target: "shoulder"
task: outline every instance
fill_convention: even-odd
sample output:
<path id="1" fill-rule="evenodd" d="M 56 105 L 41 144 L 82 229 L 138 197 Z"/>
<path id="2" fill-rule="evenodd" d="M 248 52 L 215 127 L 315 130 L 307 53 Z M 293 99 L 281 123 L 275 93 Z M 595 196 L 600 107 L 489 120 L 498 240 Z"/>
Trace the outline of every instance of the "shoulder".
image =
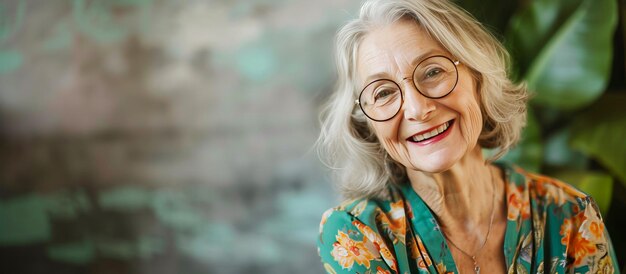
<path id="1" fill-rule="evenodd" d="M 534 202 L 537 206 L 550 207 L 566 207 L 571 208 L 571 213 L 575 214 L 583 210 L 588 206 L 595 206 L 595 203 L 590 196 L 571 185 L 558 179 L 544 175 L 524 170 L 520 167 L 516 166 L 510 166 L 505 168 L 509 174 L 509 179 L 514 186 L 519 190 L 526 192 L 530 196 L 531 202 Z"/>
<path id="2" fill-rule="evenodd" d="M 405 222 L 394 222 L 399 215 L 404 216 L 404 200 L 395 187 L 389 187 L 389 196 L 383 199 L 377 198 L 364 198 L 345 201 L 339 205 L 324 212 L 319 227 L 319 235 L 317 242 L 319 255 L 324 263 L 324 267 L 351 272 L 364 269 L 395 269 L 397 262 L 392 253 L 393 245 L 403 239 L 405 228 L 401 227 Z"/>
<path id="3" fill-rule="evenodd" d="M 540 194 L 549 196 L 553 195 L 565 196 L 569 198 L 575 198 L 583 199 L 589 196 L 588 195 L 569 184 L 558 179 L 544 175 L 531 172 L 525 170 L 519 167 L 514 167 L 515 170 L 526 178 L 529 182 L 531 187 L 537 190 Z"/>
<path id="4" fill-rule="evenodd" d="M 347 228 L 353 227 L 357 229 L 364 229 L 359 227 L 364 226 L 376 228 L 383 222 L 388 222 L 392 215 L 404 214 L 404 199 L 398 190 L 394 187 L 389 187 L 387 197 L 383 198 L 364 198 L 347 200 L 336 206 L 324 212 L 320 224 L 320 234 L 329 230 L 335 232 Z"/>
<path id="5" fill-rule="evenodd" d="M 610 269 L 616 266 L 615 254 L 599 210 L 593 198 L 575 187 L 558 179 L 543 175 L 530 172 L 518 167 L 503 165 L 507 175 L 509 188 L 507 193 L 510 204 L 511 195 L 520 194 L 522 200 L 528 199 L 528 217 L 532 216 L 533 230 L 537 238 L 543 238 L 551 247 L 545 255 L 549 257 L 550 251 L 557 258 L 564 256 L 562 267 L 567 268 L 566 272 L 587 273 L 611 273 Z"/>
<path id="6" fill-rule="evenodd" d="M 404 213 L 405 209 L 405 200 L 398 189 L 394 186 L 389 186 L 387 194 L 384 198 L 363 198 L 347 200 L 336 206 L 324 212 L 320 224 L 320 233 L 325 227 L 329 227 L 333 224 L 352 224 L 356 221 L 369 226 L 377 226 L 382 220 L 380 219 L 391 218 L 391 215 Z M 386 215 L 385 217 L 381 215 Z"/>

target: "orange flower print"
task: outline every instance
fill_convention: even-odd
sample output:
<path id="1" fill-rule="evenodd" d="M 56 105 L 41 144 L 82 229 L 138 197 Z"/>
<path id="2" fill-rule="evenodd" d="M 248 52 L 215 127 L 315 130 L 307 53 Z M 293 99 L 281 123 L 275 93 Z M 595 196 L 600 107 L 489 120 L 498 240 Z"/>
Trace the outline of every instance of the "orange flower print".
<path id="1" fill-rule="evenodd" d="M 424 244 L 423 243 L 419 237 L 415 238 L 411 237 L 408 242 L 407 244 L 409 245 L 410 249 L 410 254 L 413 259 L 417 259 L 418 263 L 418 268 L 422 269 L 426 269 L 429 267 L 428 266 L 432 265 L 432 262 L 428 254 L 424 252 L 419 251 L 421 250 L 425 250 Z"/>
<path id="2" fill-rule="evenodd" d="M 427 270 L 428 268 L 428 266 L 432 265 L 432 261 L 431 263 L 428 257 L 425 257 L 425 259 L 421 257 L 420 257 L 416 260 L 418 260 L 418 264 L 417 264 L 419 269 Z"/>
<path id="3" fill-rule="evenodd" d="M 584 218 L 581 225 L 581 232 L 583 237 L 593 242 L 604 242 L 604 225 L 602 221 L 592 207 L 588 206 L 585 210 Z"/>
<path id="4" fill-rule="evenodd" d="M 566 246 L 569 245 L 571 235 L 572 231 L 572 221 L 569 219 L 565 219 L 562 225 L 561 226 L 560 232 L 561 238 L 561 243 Z"/>
<path id="5" fill-rule="evenodd" d="M 536 179 L 535 184 L 538 196 L 545 197 L 546 201 L 553 203 L 560 206 L 566 203 L 568 195 L 564 191 L 558 187 L 553 184 L 555 183 L 552 178 L 536 175 L 535 178 Z"/>
<path id="6" fill-rule="evenodd" d="M 370 267 L 370 260 L 372 260 L 376 257 L 369 251 L 361 241 L 357 241 L 353 240 L 346 234 L 341 231 L 340 230 L 336 236 L 336 241 L 333 245 L 333 249 L 331 252 L 331 254 L 336 261 L 345 269 L 351 269 L 355 262 L 368 268 Z"/>
<path id="7" fill-rule="evenodd" d="M 524 197 L 522 193 L 522 188 L 512 184 L 508 186 L 508 204 L 509 206 L 507 218 L 510 220 L 515 220 L 521 215 L 521 219 L 526 219 L 530 217 L 530 207 L 529 200 Z"/>
<path id="8" fill-rule="evenodd" d="M 414 219 L 414 215 L 412 205 L 411 207 L 411 203 L 407 203 L 405 204 L 407 209 L 407 210 L 406 214 L 409 219 Z"/>
<path id="9" fill-rule="evenodd" d="M 579 208 L 578 204 L 574 204 L 572 207 L 572 213 L 574 214 L 578 214 L 580 211 L 580 206 Z"/>
<path id="10" fill-rule="evenodd" d="M 393 255 L 390 250 L 385 246 L 387 245 L 383 245 L 380 249 L 380 253 L 385 261 L 391 268 L 392 270 L 397 271 L 397 263 L 393 256 Z"/>
<path id="11" fill-rule="evenodd" d="M 395 203 L 391 203 L 391 209 L 389 213 L 391 224 L 391 228 L 395 235 L 404 235 L 406 231 L 406 222 L 405 215 L 404 202 L 401 200 Z"/>
<path id="12" fill-rule="evenodd" d="M 366 208 L 367 204 L 367 200 L 363 200 L 357 204 L 352 208 L 350 212 L 353 216 L 357 217 L 361 215 Z"/>
<path id="13" fill-rule="evenodd" d="M 352 223 L 366 238 L 371 240 L 373 244 L 383 258 L 385 262 L 389 265 L 392 270 L 397 271 L 397 262 L 393 256 L 393 255 L 385 243 L 380 235 L 376 233 L 369 227 L 362 223 L 358 221 L 353 221 Z"/>
<path id="14" fill-rule="evenodd" d="M 381 266 L 377 266 L 377 270 L 376 274 L 391 274 L 391 272 L 382 268 Z"/>
<path id="15" fill-rule="evenodd" d="M 411 258 L 416 259 L 420 258 L 420 252 L 418 248 L 414 238 L 412 237 L 410 237 L 407 241 L 407 245 L 409 249 L 409 254 Z"/>
<path id="16" fill-rule="evenodd" d="M 589 256 L 593 256 L 597 251 L 596 244 L 584 238 L 581 233 L 575 233 L 571 248 L 568 248 L 568 256 L 574 258 L 574 266 L 577 267 L 587 264 L 586 260 Z"/>
<path id="17" fill-rule="evenodd" d="M 545 196 L 548 191 L 547 190 L 545 187 L 544 180 L 541 179 L 543 178 L 535 178 L 535 183 L 534 181 L 536 191 L 539 196 Z"/>
<path id="18" fill-rule="evenodd" d="M 571 240 L 570 246 L 568 246 L 567 250 L 568 257 L 574 258 L 574 265 L 575 267 L 592 264 L 597 266 L 597 262 L 591 262 L 607 256 L 605 243 L 606 241 L 604 234 L 604 225 L 598 213 L 594 208 L 593 205 L 589 205 L 581 212 L 574 217 L 573 221 L 578 229 Z"/>
<path id="19" fill-rule="evenodd" d="M 436 265 L 437 273 L 447 273 L 447 268 L 442 262 Z"/>
<path id="20" fill-rule="evenodd" d="M 604 226 L 604 224 L 600 222 L 590 221 L 588 220 L 583 223 L 583 228 L 587 228 L 582 232 L 584 237 L 587 239 L 597 240 L 603 238 Z"/>
<path id="21" fill-rule="evenodd" d="M 406 227 L 406 223 L 404 205 L 403 201 L 399 201 L 391 204 L 391 209 L 386 213 L 381 210 L 377 213 L 377 218 L 384 228 L 393 235 L 389 235 L 394 240 L 394 244 L 396 239 L 404 244 L 405 242 Z"/>
<path id="22" fill-rule="evenodd" d="M 377 245 L 377 249 L 378 247 L 379 249 L 381 244 L 384 244 L 382 238 L 369 227 L 359 221 L 353 221 L 352 224 L 367 238 L 375 244 Z"/>
<path id="23" fill-rule="evenodd" d="M 327 220 L 330 216 L 334 210 L 335 209 L 329 209 L 323 213 L 321 223 L 320 221 L 319 231 L 320 235 L 323 231 L 323 227 Z"/>

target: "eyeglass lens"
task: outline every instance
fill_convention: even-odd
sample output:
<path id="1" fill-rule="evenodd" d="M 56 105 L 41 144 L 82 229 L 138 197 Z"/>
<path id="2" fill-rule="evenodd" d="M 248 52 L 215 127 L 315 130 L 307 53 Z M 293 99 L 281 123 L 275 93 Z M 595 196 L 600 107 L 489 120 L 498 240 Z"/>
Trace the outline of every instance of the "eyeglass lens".
<path id="1" fill-rule="evenodd" d="M 419 93 L 428 98 L 435 99 L 444 97 L 450 93 L 456 85 L 458 78 L 457 68 L 453 61 L 446 57 L 442 56 L 432 56 L 420 62 L 413 72 L 413 82 Z M 403 94 L 398 84 L 392 80 L 384 79 L 379 79 L 367 85 L 360 94 L 359 101 L 360 107 L 369 118 L 376 121 L 384 121 L 393 118 L 400 110 L 403 100 Z"/>

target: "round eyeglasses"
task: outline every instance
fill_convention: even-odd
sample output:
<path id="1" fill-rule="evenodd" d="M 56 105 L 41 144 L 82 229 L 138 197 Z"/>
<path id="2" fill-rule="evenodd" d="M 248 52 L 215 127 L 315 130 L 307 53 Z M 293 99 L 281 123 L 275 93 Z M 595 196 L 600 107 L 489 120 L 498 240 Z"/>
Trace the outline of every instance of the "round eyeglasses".
<path id="1" fill-rule="evenodd" d="M 420 62 L 413 71 L 412 79 L 415 87 L 419 93 L 428 98 L 435 99 L 443 98 L 452 92 L 456 86 L 458 81 L 458 72 L 457 67 L 459 61 L 453 61 L 448 57 L 440 55 L 436 55 L 427 58 Z M 389 120 L 396 116 L 400 110 L 403 103 L 403 95 L 400 86 L 392 80 L 388 79 L 378 79 L 365 86 L 355 103 L 359 105 L 361 109 L 367 117 L 374 121 L 381 122 Z"/>

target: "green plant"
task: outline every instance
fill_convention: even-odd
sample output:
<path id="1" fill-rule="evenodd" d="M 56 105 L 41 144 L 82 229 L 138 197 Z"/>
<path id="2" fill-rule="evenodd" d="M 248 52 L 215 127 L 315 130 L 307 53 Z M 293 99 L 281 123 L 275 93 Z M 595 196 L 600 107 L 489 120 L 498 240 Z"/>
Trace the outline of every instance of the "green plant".
<path id="1" fill-rule="evenodd" d="M 514 3 L 493 0 L 485 1 L 465 0 L 458 3 L 473 14 L 499 37 L 509 50 L 513 61 L 512 74 L 516 81 L 525 81 L 534 95 L 529 103 L 528 124 L 521 143 L 504 157 L 527 169 L 550 175 L 574 185 L 594 197 L 607 221 L 609 230 L 624 226 L 623 221 L 617 219 L 620 209 L 626 208 L 626 119 L 626 94 L 623 79 L 625 67 L 624 60 L 614 60 L 624 56 L 624 46 L 623 23 L 616 0 L 520 0 Z M 619 258 L 626 249 L 625 239 L 614 230 L 611 234 L 620 262 L 624 262 L 624 257 Z M 611 207 L 618 207 L 611 211 Z"/>

